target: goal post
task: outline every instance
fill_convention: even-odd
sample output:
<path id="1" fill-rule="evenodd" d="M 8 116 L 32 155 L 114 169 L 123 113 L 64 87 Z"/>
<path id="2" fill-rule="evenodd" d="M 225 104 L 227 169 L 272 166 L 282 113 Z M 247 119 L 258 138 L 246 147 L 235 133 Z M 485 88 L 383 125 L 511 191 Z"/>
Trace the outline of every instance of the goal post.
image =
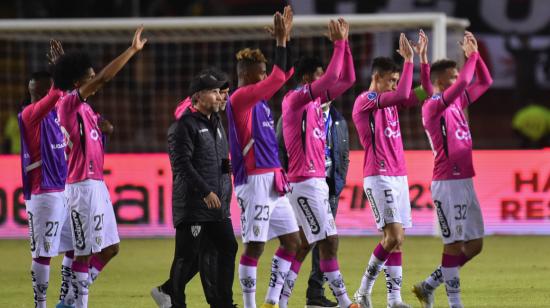
<path id="1" fill-rule="evenodd" d="M 166 148 L 166 129 L 173 120 L 172 111 L 177 102 L 189 94 L 187 90 L 191 77 L 206 66 L 217 66 L 232 77 L 232 85 L 236 84 L 234 55 L 240 49 L 246 47 L 260 48 L 269 59 L 273 50 L 273 43 L 263 27 L 272 24 L 272 16 L 236 16 L 228 17 L 138 18 L 92 19 L 62 19 L 0 20 L 0 68 L 2 72 L 0 87 L 0 111 L 25 98 L 26 78 L 34 71 L 46 68 L 46 53 L 50 38 L 60 39 L 66 50 L 83 49 L 89 53 L 97 71 L 130 45 L 133 30 L 142 23 L 145 27 L 144 36 L 149 39 L 148 46 L 101 91 L 90 100 L 95 108 L 114 123 L 116 130 L 108 146 L 109 152 L 164 152 Z M 449 17 L 440 13 L 412 13 L 404 14 L 307 15 L 294 17 L 292 48 L 299 54 L 316 55 L 327 63 L 333 47 L 324 37 L 329 19 L 344 17 L 350 24 L 350 43 L 354 59 L 357 77 L 356 85 L 344 94 L 338 106 L 350 123 L 351 149 L 360 149 L 351 120 L 351 112 L 354 99 L 368 84 L 370 64 L 375 56 L 395 56 L 395 47 L 400 32 L 404 32 L 414 41 L 419 28 L 425 29 L 430 37 L 430 60 L 435 60 L 446 57 L 459 59 L 456 42 L 470 23 L 466 20 Z M 405 147 L 409 149 L 425 149 L 427 144 L 419 118 L 418 108 L 403 113 L 401 118 Z M 274 112 L 278 117 L 283 90 L 274 97 Z"/>

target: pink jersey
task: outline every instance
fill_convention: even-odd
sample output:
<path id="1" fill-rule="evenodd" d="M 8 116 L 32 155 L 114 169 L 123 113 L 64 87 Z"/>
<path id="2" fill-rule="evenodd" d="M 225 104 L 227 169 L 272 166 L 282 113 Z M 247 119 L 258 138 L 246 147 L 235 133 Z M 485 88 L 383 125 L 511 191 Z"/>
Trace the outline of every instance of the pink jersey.
<path id="1" fill-rule="evenodd" d="M 406 62 L 403 67 L 401 79 L 396 90 L 391 92 L 377 93 L 373 91 L 366 91 L 359 95 L 356 100 L 354 106 L 352 116 L 364 150 L 363 175 L 365 177 L 378 175 L 395 176 L 403 176 L 407 174 L 406 169 L 398 113 L 398 106 L 408 106 L 417 102 L 417 100 L 409 99 L 411 91 L 413 70 L 413 63 Z"/>
<path id="2" fill-rule="evenodd" d="M 492 80 L 488 70 L 477 52 L 470 56 L 461 70 L 456 82 L 442 93 L 437 93 L 426 99 L 422 109 L 422 116 L 423 124 L 435 157 L 433 176 L 433 180 L 446 180 L 470 178 L 475 175 L 472 160 L 472 138 L 468 123 L 463 110 L 476 100 L 490 87 Z M 470 85 L 475 71 L 476 75 L 476 81 Z M 429 80 L 423 80 L 423 85 L 429 82 Z"/>
<path id="3" fill-rule="evenodd" d="M 23 137 L 28 145 L 32 163 L 41 160 L 40 138 L 41 136 L 41 122 L 55 106 L 59 98 L 63 95 L 63 91 L 51 88 L 48 94 L 38 101 L 27 106 L 22 111 L 21 116 L 25 129 L 25 133 Z M 41 189 L 42 175 L 41 166 L 29 171 L 29 175 L 31 184 L 31 194 L 38 194 L 59 191 L 63 191 L 58 189 L 51 189 L 45 190 Z"/>
<path id="4" fill-rule="evenodd" d="M 66 131 L 68 135 L 68 176 L 67 183 L 75 183 L 88 179 L 103 180 L 103 172 L 104 156 L 101 131 L 98 125 L 99 115 L 93 111 L 91 107 L 84 101 L 80 97 L 78 90 L 75 90 L 62 97 L 59 103 L 58 108 L 59 117 L 61 125 Z"/>
<path id="5" fill-rule="evenodd" d="M 288 170 L 289 182 L 300 182 L 312 178 L 325 178 L 325 144 L 326 140 L 325 123 L 321 103 L 331 100 L 339 96 L 355 83 L 355 74 L 351 52 L 347 41 L 340 40 L 334 43 L 334 49 L 331 61 L 322 77 L 312 83 L 290 91 L 285 95 L 282 105 L 283 133 L 289 161 Z"/>

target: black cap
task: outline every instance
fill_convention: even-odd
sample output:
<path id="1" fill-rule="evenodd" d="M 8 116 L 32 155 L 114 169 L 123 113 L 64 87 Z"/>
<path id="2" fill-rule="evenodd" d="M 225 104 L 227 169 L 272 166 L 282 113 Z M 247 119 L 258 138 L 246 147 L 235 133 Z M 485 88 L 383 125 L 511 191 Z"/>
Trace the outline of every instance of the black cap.
<path id="1" fill-rule="evenodd" d="M 193 94 L 203 90 L 209 90 L 218 88 L 222 89 L 228 86 L 227 80 L 221 78 L 216 72 L 212 71 L 202 71 L 199 75 L 195 76 L 191 82 L 190 87 L 190 93 Z"/>

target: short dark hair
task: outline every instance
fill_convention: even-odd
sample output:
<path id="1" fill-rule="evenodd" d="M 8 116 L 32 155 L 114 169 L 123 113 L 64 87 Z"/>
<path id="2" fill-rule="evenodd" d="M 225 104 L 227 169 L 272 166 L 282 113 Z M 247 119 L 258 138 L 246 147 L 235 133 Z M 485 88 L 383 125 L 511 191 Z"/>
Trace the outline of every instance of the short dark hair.
<path id="1" fill-rule="evenodd" d="M 88 54 L 80 51 L 76 51 L 67 53 L 60 57 L 53 67 L 53 77 L 55 86 L 60 89 L 65 91 L 74 89 L 74 83 L 79 80 L 85 75 L 87 70 L 92 67 L 92 63 Z"/>
<path id="2" fill-rule="evenodd" d="M 295 72 L 294 74 L 296 79 L 300 82 L 304 76 L 310 74 L 314 74 L 318 67 L 323 67 L 323 65 L 320 59 L 316 57 L 312 56 L 302 56 L 294 64 Z"/>
<path id="3" fill-rule="evenodd" d="M 372 74 L 377 73 L 383 74 L 386 73 L 395 73 L 400 71 L 400 68 L 391 58 L 387 57 L 377 57 L 373 59 L 373 61 L 371 69 Z"/>
<path id="4" fill-rule="evenodd" d="M 437 61 L 436 61 L 431 65 L 430 70 L 430 78 L 432 83 L 434 83 L 437 78 L 448 69 L 451 68 L 456 68 L 458 64 L 454 61 L 449 59 L 442 59 Z"/>
<path id="5" fill-rule="evenodd" d="M 37 72 L 33 72 L 30 76 L 29 81 L 32 80 L 36 80 L 34 81 L 41 80 L 51 79 L 52 75 L 47 71 L 35 71 Z"/>

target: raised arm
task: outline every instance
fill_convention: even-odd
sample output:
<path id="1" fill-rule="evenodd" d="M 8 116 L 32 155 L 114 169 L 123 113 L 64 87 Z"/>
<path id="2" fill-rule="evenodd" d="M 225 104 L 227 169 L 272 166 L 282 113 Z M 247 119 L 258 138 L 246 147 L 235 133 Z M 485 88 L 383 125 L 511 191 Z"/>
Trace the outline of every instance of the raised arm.
<path id="1" fill-rule="evenodd" d="M 431 83 L 430 76 L 430 67 L 428 61 L 427 51 L 428 43 L 428 38 L 422 29 L 420 29 L 417 43 L 413 44 L 413 48 L 414 52 L 418 55 L 421 64 L 420 68 L 421 82 L 421 86 L 415 88 L 409 98 L 403 102 L 404 107 L 409 107 L 414 106 L 423 101 L 428 97 L 430 97 L 433 93 L 433 87 Z"/>
<path id="2" fill-rule="evenodd" d="M 33 125 L 37 125 L 55 106 L 60 97 L 64 94 L 62 91 L 53 87 L 51 87 L 47 95 L 42 98 L 38 101 L 27 106 L 22 112 L 22 116 L 25 121 L 29 121 Z"/>
<path id="3" fill-rule="evenodd" d="M 472 81 L 475 70 L 476 63 L 478 59 L 479 55 L 477 47 L 477 43 L 469 36 L 467 31 L 464 37 L 464 40 L 460 43 L 467 59 L 466 62 L 460 71 L 457 79 L 450 87 L 443 91 L 442 96 L 443 102 L 447 105 L 451 103 L 456 99 L 462 95 Z"/>
<path id="4" fill-rule="evenodd" d="M 402 33 L 400 37 L 400 47 L 398 51 L 405 61 L 403 67 L 401 78 L 395 91 L 380 93 L 378 100 L 378 108 L 384 108 L 389 106 L 393 106 L 399 104 L 403 104 L 407 99 L 408 101 L 410 95 L 412 84 L 414 64 L 413 63 L 413 50 L 409 42 L 403 33 Z"/>
<path id="5" fill-rule="evenodd" d="M 344 55 L 346 51 L 347 31 L 345 25 L 337 21 L 331 20 L 328 25 L 329 31 L 329 38 L 334 44 L 333 54 L 324 74 L 310 85 L 311 93 L 313 99 L 325 96 L 327 91 L 338 82 L 344 65 Z"/>
<path id="6" fill-rule="evenodd" d="M 269 100 L 284 84 L 292 75 L 293 71 L 285 72 L 287 65 L 287 52 L 286 47 L 287 37 L 289 34 L 288 27 L 292 27 L 286 19 L 287 13 L 284 18 L 278 11 L 274 15 L 274 25 L 272 34 L 275 38 L 277 46 L 275 50 L 275 56 L 274 65 L 271 74 L 265 79 L 259 82 L 241 87 L 234 92 L 231 97 L 231 101 L 234 107 L 243 110 L 251 109 L 260 99 Z"/>
<path id="7" fill-rule="evenodd" d="M 143 26 L 140 26 L 135 32 L 132 44 L 129 48 L 103 68 L 96 76 L 79 88 L 80 97 L 84 100 L 99 90 L 116 75 L 135 54 L 141 50 L 147 41 L 147 39 L 142 39 L 141 34 L 143 30 Z"/>
<path id="8" fill-rule="evenodd" d="M 475 77 L 476 77 L 474 82 L 468 86 L 467 91 L 468 96 L 471 103 L 475 101 L 489 89 L 493 82 L 493 80 L 489 71 L 481 56 L 478 57 L 476 64 L 475 73 Z"/>
<path id="9" fill-rule="evenodd" d="M 349 45 L 349 41 L 346 39 L 346 49 L 344 55 L 343 65 L 340 77 L 335 85 L 329 88 L 328 93 L 328 99 L 330 100 L 334 99 L 338 97 L 347 90 L 355 83 L 356 77 L 354 67 L 353 59 Z"/>

